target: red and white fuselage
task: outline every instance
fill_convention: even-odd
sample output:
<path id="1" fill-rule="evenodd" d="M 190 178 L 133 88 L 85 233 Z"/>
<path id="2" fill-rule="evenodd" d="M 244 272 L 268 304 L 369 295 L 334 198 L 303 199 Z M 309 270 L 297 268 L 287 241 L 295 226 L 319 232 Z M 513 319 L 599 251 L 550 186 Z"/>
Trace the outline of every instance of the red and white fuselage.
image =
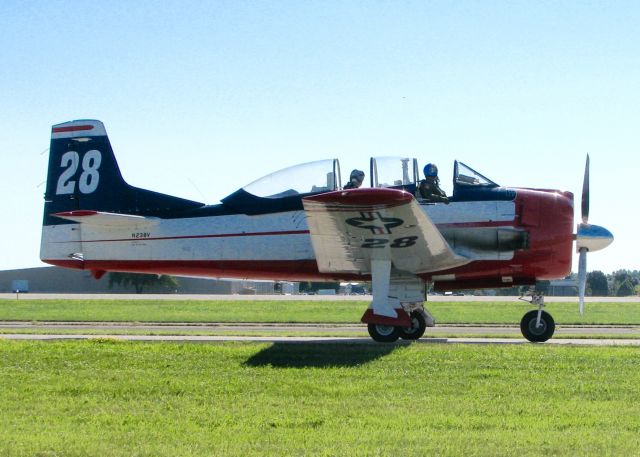
<path id="1" fill-rule="evenodd" d="M 266 199 L 241 191 L 225 199 L 221 205 L 210 206 L 131 187 L 122 179 L 103 125 L 98 121 L 76 121 L 53 127 L 51 152 L 41 249 L 41 260 L 54 265 L 91 270 L 98 277 L 107 270 L 193 276 L 287 280 L 370 279 L 369 268 L 320 268 L 309 225 L 309 211 L 302 202 L 330 205 L 328 225 L 335 224 L 334 217 L 368 214 L 394 215 L 388 204 L 393 201 L 396 208 L 413 202 L 438 230 L 454 254 L 464 261 L 442 262 L 436 267 L 402 270 L 393 274 L 413 274 L 444 289 L 493 287 L 532 284 L 537 280 L 563 277 L 570 273 L 573 235 L 573 195 L 567 192 L 524 189 L 505 189 L 498 199 L 452 200 L 451 204 L 418 202 L 412 194 L 400 189 L 374 188 L 347 190 L 324 189 L 320 192 L 299 195 L 297 209 L 290 194 L 280 200 L 289 200 L 286 205 L 274 205 L 275 198 Z M 346 227 L 356 232 L 355 239 L 393 239 L 393 233 L 376 234 L 366 229 Z M 352 245 L 359 249 L 363 242 L 356 240 Z"/>

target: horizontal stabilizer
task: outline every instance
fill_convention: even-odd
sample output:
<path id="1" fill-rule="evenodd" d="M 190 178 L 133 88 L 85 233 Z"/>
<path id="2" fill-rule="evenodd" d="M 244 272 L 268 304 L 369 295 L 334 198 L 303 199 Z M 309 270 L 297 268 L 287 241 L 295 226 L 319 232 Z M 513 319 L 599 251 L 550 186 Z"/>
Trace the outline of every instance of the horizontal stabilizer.
<path id="1" fill-rule="evenodd" d="M 83 224 L 110 227 L 117 227 L 130 226 L 134 225 L 139 227 L 144 226 L 152 226 L 157 224 L 162 219 L 155 217 L 149 217 L 125 214 L 121 214 L 86 210 L 77 210 L 75 211 L 62 212 L 51 214 L 53 216 Z"/>

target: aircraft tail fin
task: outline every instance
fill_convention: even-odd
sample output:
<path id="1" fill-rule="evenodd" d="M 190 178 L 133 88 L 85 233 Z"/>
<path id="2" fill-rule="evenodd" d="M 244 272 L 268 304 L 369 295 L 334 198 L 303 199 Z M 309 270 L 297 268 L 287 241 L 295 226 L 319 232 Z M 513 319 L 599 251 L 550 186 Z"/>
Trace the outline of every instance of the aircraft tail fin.
<path id="1" fill-rule="evenodd" d="M 87 210 L 122 214 L 161 217 L 170 217 L 172 213 L 180 212 L 202 206 L 201 203 L 130 186 L 123 179 L 103 123 L 97 120 L 77 120 L 52 126 L 51 141 L 46 189 L 43 225 L 54 225 L 67 222 L 54 215 L 71 211 Z"/>

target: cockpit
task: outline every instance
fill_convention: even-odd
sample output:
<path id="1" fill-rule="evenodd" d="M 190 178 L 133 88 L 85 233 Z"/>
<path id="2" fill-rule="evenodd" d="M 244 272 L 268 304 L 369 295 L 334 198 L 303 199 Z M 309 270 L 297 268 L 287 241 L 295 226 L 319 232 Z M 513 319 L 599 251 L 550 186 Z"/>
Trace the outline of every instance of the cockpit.
<path id="1" fill-rule="evenodd" d="M 274 211 L 301 209 L 303 197 L 320 193 L 342 190 L 343 184 L 339 159 L 327 159 L 292 166 L 267 175 L 250 183 L 222 200 L 225 205 L 248 214 L 257 214 Z M 368 172 L 362 187 L 402 189 L 415 195 L 422 178 L 417 159 L 406 157 L 371 157 Z M 454 161 L 453 194 L 449 201 L 462 201 L 496 199 L 512 199 L 512 193 L 461 162 Z M 500 196 L 507 191 L 509 195 Z"/>

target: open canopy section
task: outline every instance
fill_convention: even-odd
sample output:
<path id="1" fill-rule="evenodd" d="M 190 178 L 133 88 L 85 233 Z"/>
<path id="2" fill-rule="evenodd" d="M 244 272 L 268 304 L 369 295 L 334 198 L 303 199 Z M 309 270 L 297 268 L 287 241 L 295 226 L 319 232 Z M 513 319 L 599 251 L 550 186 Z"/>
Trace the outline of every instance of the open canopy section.
<path id="1" fill-rule="evenodd" d="M 370 161 L 371 183 L 371 187 L 381 187 L 404 188 L 406 191 L 409 186 L 414 188 L 419 179 L 417 160 L 415 158 L 403 157 L 387 157 L 372 157 Z"/>
<path id="2" fill-rule="evenodd" d="M 257 197 L 274 199 L 303 194 L 317 193 L 338 190 L 341 179 L 338 159 L 327 159 L 297 165 L 280 170 L 265 176 L 243 187 L 244 191 Z"/>

